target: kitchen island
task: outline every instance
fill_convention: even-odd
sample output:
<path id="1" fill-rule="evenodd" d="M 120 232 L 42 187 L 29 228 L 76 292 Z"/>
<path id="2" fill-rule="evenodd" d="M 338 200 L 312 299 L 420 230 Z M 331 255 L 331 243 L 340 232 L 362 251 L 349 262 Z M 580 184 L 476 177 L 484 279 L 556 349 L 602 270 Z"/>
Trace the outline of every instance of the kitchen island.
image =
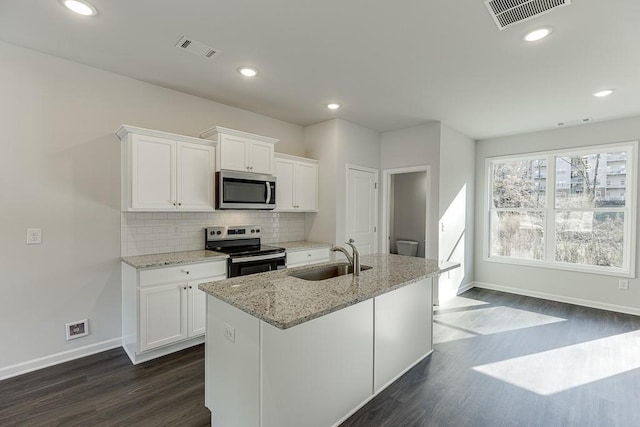
<path id="1" fill-rule="evenodd" d="M 362 264 L 373 268 L 361 272 L 360 276 L 347 275 L 319 281 L 304 280 L 290 275 L 331 265 L 335 262 L 234 278 L 200 285 L 200 289 L 207 293 L 206 369 L 205 403 L 212 413 L 212 424 L 218 426 L 336 426 L 414 365 L 432 352 L 432 278 L 459 265 L 388 254 L 362 256 Z"/>

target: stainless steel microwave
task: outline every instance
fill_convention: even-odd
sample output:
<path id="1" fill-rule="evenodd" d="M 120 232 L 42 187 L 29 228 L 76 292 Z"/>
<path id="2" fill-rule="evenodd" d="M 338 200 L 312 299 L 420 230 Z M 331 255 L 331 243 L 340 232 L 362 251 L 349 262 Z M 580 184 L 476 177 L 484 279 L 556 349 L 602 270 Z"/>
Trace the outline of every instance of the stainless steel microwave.
<path id="1" fill-rule="evenodd" d="M 254 173 L 231 171 L 223 170 L 216 173 L 216 209 L 257 209 L 270 210 L 276 208 L 276 177 L 269 175 Z"/>

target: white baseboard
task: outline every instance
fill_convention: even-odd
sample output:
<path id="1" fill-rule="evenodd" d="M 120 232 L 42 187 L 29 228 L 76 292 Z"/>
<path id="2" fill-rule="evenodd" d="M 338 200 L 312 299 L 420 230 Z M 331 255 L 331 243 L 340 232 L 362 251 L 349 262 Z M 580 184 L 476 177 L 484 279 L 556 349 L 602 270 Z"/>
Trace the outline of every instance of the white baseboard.
<path id="1" fill-rule="evenodd" d="M 9 378 L 62 363 L 98 353 L 115 348 L 120 347 L 122 343 L 121 337 L 116 338 L 74 349 L 50 355 L 5 367 L 0 368 L 0 380 Z"/>
<path id="2" fill-rule="evenodd" d="M 616 312 L 640 316 L 640 309 L 632 307 L 623 306 L 576 298 L 569 297 L 541 292 L 534 291 L 506 286 L 483 282 L 473 282 L 473 287 L 504 292 L 559 302 L 582 306 Z"/>
<path id="3" fill-rule="evenodd" d="M 475 287 L 475 282 L 471 282 L 464 285 L 458 289 L 456 295 L 459 295 L 474 287 Z"/>

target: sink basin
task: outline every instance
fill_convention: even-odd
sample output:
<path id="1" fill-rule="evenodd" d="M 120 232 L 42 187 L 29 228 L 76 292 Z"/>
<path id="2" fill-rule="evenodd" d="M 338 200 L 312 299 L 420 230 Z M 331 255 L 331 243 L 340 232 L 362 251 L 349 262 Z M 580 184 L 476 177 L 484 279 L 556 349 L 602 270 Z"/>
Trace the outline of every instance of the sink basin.
<path id="1" fill-rule="evenodd" d="M 290 276 L 311 281 L 319 281 L 337 277 L 347 275 L 353 273 L 353 267 L 347 263 L 342 263 L 340 264 L 320 267 L 315 269 L 289 273 Z M 373 267 L 361 265 L 360 271 L 370 270 Z"/>

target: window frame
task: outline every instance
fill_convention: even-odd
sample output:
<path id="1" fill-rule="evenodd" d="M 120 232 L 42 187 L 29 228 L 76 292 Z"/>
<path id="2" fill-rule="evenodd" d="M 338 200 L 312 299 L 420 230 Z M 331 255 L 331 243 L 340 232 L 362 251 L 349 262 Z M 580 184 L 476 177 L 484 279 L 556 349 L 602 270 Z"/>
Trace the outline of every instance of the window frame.
<path id="1" fill-rule="evenodd" d="M 522 153 L 490 157 L 485 158 L 485 173 L 484 228 L 483 257 L 484 261 L 506 264 L 539 267 L 578 272 L 629 278 L 635 278 L 637 198 L 638 141 L 623 142 Z M 603 208 L 556 208 L 556 165 L 557 157 L 567 157 L 588 154 L 606 153 L 616 151 L 627 151 L 627 158 L 625 182 L 631 186 L 626 187 L 625 207 L 606 208 L 607 212 L 624 212 L 625 216 L 623 234 L 624 238 L 623 249 L 623 264 L 621 268 L 568 263 L 555 260 L 556 214 L 560 212 L 573 211 L 603 211 Z M 544 208 L 494 208 L 493 203 L 493 164 L 501 162 L 534 160 L 546 158 L 547 168 Z M 545 222 L 543 231 L 544 245 L 544 258 L 541 260 L 491 255 L 491 230 L 492 212 L 509 211 L 523 212 L 540 210 L 544 212 Z"/>

